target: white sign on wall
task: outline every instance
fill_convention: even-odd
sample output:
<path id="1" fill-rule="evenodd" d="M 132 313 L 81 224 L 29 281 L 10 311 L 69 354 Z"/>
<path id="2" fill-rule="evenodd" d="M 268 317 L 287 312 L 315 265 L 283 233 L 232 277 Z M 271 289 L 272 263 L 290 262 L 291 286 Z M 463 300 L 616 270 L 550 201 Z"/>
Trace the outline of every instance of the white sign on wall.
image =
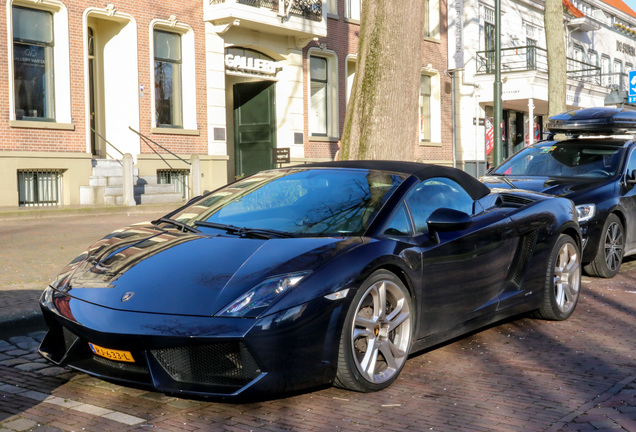
<path id="1" fill-rule="evenodd" d="M 244 56 L 236 55 L 228 53 L 225 57 L 225 65 L 228 70 L 233 70 L 245 73 L 263 74 L 272 76 L 276 75 L 276 62 L 269 60 Z"/>
<path id="2" fill-rule="evenodd" d="M 448 54 L 449 68 L 452 69 L 464 68 L 463 37 L 463 0 L 449 0 L 448 5 Z"/>

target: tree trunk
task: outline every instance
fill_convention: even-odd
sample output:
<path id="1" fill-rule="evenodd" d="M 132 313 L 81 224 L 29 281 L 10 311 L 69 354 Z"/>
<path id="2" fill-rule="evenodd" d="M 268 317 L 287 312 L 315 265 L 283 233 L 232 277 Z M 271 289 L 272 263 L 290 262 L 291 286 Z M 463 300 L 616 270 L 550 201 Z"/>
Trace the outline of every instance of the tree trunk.
<path id="1" fill-rule="evenodd" d="M 548 76 L 548 116 L 552 116 L 560 113 L 566 111 L 566 60 L 563 21 L 563 9 L 562 0 L 545 0 L 545 8 L 544 21 L 547 52 Z"/>
<path id="2" fill-rule="evenodd" d="M 357 69 L 346 114 L 341 146 L 341 159 L 404 160 L 413 160 L 415 144 L 419 141 L 419 99 L 422 64 L 424 0 L 366 0 L 362 11 Z"/>

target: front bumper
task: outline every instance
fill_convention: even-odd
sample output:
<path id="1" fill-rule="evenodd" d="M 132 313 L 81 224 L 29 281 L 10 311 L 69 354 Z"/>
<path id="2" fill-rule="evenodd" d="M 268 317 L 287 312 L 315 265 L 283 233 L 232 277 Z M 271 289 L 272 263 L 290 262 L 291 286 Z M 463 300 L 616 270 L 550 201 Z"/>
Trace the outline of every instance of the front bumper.
<path id="1" fill-rule="evenodd" d="M 338 345 L 346 302 L 319 299 L 260 319 L 207 317 L 130 312 L 106 308 L 76 299 L 47 287 L 41 298 L 40 305 L 49 330 L 40 347 L 40 353 L 49 360 L 61 366 L 67 366 L 100 378 L 124 384 L 145 387 L 166 393 L 226 398 L 253 397 L 284 393 L 331 383 L 336 371 Z M 89 343 L 116 350 L 129 351 L 134 359 L 134 363 L 115 361 L 97 355 L 89 348 Z"/>

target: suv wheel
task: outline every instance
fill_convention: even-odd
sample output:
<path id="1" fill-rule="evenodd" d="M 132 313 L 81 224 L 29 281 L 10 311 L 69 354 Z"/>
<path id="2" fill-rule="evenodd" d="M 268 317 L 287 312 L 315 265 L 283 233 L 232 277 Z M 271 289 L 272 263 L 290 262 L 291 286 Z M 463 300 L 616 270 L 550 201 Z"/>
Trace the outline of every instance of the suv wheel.
<path id="1" fill-rule="evenodd" d="M 606 278 L 614 277 L 618 272 L 622 263 L 624 251 L 625 239 L 623 224 L 615 214 L 610 214 L 606 220 L 603 228 L 596 255 L 593 261 L 583 268 L 588 275 Z"/>

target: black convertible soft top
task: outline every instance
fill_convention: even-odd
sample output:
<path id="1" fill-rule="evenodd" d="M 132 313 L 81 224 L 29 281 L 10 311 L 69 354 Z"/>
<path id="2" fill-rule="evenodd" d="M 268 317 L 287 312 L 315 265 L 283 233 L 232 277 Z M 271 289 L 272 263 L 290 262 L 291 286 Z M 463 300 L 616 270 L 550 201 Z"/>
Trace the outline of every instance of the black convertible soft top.
<path id="1" fill-rule="evenodd" d="M 465 172 L 456 168 L 444 166 L 414 162 L 382 160 L 383 161 L 371 160 L 349 160 L 345 161 L 340 161 L 313 163 L 300 165 L 295 166 L 299 168 L 340 168 L 363 169 L 378 171 L 386 171 L 415 176 L 420 180 L 436 177 L 444 177 L 452 179 L 464 187 L 474 200 L 479 199 L 487 195 L 492 191 L 487 186 Z"/>

